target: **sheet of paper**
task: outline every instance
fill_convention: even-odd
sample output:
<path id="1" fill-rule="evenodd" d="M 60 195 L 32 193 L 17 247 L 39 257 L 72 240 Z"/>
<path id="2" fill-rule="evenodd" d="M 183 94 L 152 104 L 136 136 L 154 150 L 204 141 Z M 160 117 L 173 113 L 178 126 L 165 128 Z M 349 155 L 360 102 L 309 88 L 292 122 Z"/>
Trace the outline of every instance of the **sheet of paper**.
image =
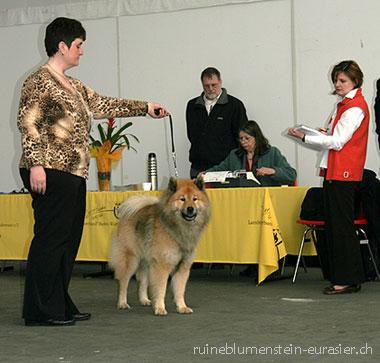
<path id="1" fill-rule="evenodd" d="M 235 170 L 237 171 L 229 172 L 227 176 L 229 178 L 240 178 L 243 174 L 245 177 L 245 179 L 254 181 L 260 185 L 262 185 L 261 184 L 251 171 L 239 170 Z"/>
<path id="2" fill-rule="evenodd" d="M 226 171 L 220 171 L 216 172 L 207 172 L 203 175 L 203 179 L 205 183 L 214 182 L 225 182 L 227 175 L 230 172 Z"/>
<path id="3" fill-rule="evenodd" d="M 254 176 L 253 172 L 246 172 L 247 179 L 252 180 L 254 181 L 260 185 L 262 184 L 258 181 L 258 179 Z"/>

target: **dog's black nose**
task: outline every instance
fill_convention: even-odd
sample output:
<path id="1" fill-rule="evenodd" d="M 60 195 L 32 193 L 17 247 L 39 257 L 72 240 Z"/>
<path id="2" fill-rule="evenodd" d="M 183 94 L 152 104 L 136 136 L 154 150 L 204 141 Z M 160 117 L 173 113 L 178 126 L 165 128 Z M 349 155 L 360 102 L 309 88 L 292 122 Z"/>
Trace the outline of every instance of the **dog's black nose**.
<path id="1" fill-rule="evenodd" d="M 191 221 L 195 219 L 197 215 L 197 211 L 194 207 L 190 206 L 189 206 L 185 208 L 181 211 L 181 213 L 183 217 L 186 221 Z"/>

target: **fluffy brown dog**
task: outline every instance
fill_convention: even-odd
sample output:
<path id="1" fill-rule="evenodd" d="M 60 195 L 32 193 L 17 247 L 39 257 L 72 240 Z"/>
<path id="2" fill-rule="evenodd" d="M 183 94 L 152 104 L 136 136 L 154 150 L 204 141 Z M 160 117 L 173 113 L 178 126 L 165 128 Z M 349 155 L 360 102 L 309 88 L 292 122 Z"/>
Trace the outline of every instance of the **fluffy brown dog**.
<path id="1" fill-rule="evenodd" d="M 130 279 L 136 272 L 139 300 L 142 305 L 152 305 L 148 295 L 148 286 L 152 295 L 154 315 L 166 315 L 165 296 L 168 278 L 172 276 L 172 286 L 176 308 L 178 313 L 193 313 L 192 309 L 187 306 L 184 298 L 186 286 L 194 256 L 196 246 L 202 232 L 209 220 L 211 211 L 209 200 L 205 192 L 202 179 L 192 180 L 171 178 L 167 189 L 160 198 L 145 196 L 137 196 L 131 197 L 119 207 L 118 212 L 120 219 L 117 231 L 113 238 L 110 264 L 115 269 L 115 276 L 119 281 L 118 308 L 123 309 L 131 308 L 127 302 L 127 290 Z"/>

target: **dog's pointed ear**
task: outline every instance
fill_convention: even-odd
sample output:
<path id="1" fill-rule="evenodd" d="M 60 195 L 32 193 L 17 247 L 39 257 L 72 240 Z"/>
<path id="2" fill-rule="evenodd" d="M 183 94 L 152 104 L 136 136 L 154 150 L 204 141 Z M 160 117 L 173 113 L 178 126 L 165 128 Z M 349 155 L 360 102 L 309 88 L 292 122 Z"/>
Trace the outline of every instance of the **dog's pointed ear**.
<path id="1" fill-rule="evenodd" d="M 196 186 L 197 186 L 199 190 L 204 191 L 205 187 L 204 189 L 204 181 L 202 176 L 198 176 L 195 180 L 194 182 Z"/>
<path id="2" fill-rule="evenodd" d="M 177 189 L 177 181 L 175 177 L 172 177 L 169 179 L 168 188 L 171 192 L 175 193 Z"/>

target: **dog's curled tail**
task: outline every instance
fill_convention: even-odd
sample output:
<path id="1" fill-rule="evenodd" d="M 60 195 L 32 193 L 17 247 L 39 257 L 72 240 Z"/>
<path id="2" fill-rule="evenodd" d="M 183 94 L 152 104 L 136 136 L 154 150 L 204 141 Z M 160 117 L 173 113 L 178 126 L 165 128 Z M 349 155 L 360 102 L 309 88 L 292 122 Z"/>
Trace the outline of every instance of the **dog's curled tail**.
<path id="1" fill-rule="evenodd" d="M 117 212 L 117 217 L 120 219 L 125 217 L 129 218 L 130 217 L 140 210 L 146 206 L 152 205 L 158 203 L 159 200 L 158 197 L 151 196 L 147 196 L 138 195 L 130 197 L 118 207 Z"/>

